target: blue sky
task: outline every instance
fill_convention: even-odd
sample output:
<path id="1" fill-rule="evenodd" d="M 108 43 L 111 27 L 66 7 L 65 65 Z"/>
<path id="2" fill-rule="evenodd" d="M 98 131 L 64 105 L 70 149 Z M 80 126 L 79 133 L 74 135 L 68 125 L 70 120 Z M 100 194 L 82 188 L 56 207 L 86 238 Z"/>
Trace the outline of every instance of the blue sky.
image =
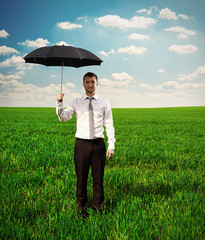
<path id="1" fill-rule="evenodd" d="M 65 95 L 65 105 L 69 104 L 73 98 L 81 96 L 84 92 L 82 85 L 82 76 L 89 71 L 95 72 L 99 78 L 98 94 L 110 100 L 112 107 L 163 107 L 186 106 L 205 106 L 205 100 L 205 23 L 204 10 L 205 4 L 204 0 L 151 0 L 141 1 L 127 0 L 82 1 L 74 0 L 14 1 L 9 0 L 0 2 L 0 101 L 0 106 L 55 107 L 56 95 L 60 90 L 61 67 L 48 67 L 24 63 L 23 57 L 28 53 L 39 47 L 64 44 L 87 49 L 95 54 L 103 60 L 101 66 L 94 66 L 77 68 L 64 67 L 64 80 L 63 91 Z"/>

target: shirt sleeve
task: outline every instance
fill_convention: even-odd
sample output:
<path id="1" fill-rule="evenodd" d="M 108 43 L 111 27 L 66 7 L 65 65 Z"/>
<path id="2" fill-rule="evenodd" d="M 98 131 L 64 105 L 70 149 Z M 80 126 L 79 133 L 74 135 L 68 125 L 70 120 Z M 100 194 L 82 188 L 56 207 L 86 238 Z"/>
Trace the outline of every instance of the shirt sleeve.
<path id="1" fill-rule="evenodd" d="M 113 120 L 112 113 L 111 109 L 110 104 L 108 101 L 105 112 L 104 125 L 106 129 L 106 133 L 108 138 L 108 149 L 113 149 L 114 151 L 114 145 L 116 140 L 115 139 L 115 134 L 113 124 Z"/>
<path id="2" fill-rule="evenodd" d="M 63 122 L 70 120 L 75 112 L 74 104 L 72 101 L 72 105 L 71 103 L 66 109 L 64 109 L 63 102 L 59 103 L 60 104 L 56 103 L 56 114 L 57 114 L 60 121 Z"/>

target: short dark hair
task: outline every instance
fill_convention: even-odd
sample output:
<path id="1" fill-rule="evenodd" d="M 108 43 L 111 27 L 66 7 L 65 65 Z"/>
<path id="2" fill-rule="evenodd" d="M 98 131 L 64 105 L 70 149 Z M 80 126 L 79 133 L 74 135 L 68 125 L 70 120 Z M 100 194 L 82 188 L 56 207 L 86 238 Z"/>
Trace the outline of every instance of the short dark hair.
<path id="1" fill-rule="evenodd" d="M 92 72 L 88 72 L 84 75 L 83 80 L 84 81 L 86 77 L 95 77 L 98 82 L 98 78 L 96 74 Z"/>

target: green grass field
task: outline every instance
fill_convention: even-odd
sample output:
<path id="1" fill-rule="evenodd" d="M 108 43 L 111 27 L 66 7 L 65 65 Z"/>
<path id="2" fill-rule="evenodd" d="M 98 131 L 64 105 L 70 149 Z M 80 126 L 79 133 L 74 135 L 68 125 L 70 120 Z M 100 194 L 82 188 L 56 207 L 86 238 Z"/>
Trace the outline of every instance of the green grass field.
<path id="1" fill-rule="evenodd" d="M 76 179 L 74 167 L 73 152 L 75 140 L 75 118 L 65 123 L 59 122 L 54 108 L 0 108 L 1 135 L 0 136 L 1 152 L 0 235 L 2 240 L 7 239 L 72 239 L 95 240 L 118 239 L 126 240 L 139 239 L 205 239 L 204 225 L 205 207 L 204 186 L 205 144 L 205 107 L 187 107 L 185 108 L 132 109 L 113 109 L 114 124 L 116 132 L 116 148 L 114 158 L 106 164 L 104 183 L 106 213 L 101 216 L 90 211 L 90 217 L 84 221 L 78 216 L 77 212 L 75 192 L 76 188 Z M 88 193 L 90 204 L 92 199 L 92 179 L 90 173 L 88 185 Z"/>

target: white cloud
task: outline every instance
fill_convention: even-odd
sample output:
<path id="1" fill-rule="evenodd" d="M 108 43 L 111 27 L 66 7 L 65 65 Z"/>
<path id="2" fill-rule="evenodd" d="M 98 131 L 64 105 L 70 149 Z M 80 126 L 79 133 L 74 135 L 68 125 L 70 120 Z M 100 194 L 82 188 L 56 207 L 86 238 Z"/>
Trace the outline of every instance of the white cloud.
<path id="1" fill-rule="evenodd" d="M 133 40 L 140 40 L 149 39 L 151 38 L 147 35 L 140 34 L 136 33 L 133 33 L 129 35 L 128 38 L 128 39 Z"/>
<path id="2" fill-rule="evenodd" d="M 189 38 L 186 34 L 182 33 L 179 33 L 177 37 L 179 39 L 189 39 Z"/>
<path id="3" fill-rule="evenodd" d="M 188 20 L 191 18 L 184 14 L 179 14 L 178 16 L 183 19 Z"/>
<path id="4" fill-rule="evenodd" d="M 60 22 L 62 23 L 57 23 L 57 26 L 62 29 L 66 30 L 70 30 L 80 28 L 82 28 L 82 25 L 68 22 Z"/>
<path id="5" fill-rule="evenodd" d="M 162 73 L 166 72 L 165 71 L 164 69 L 158 69 L 157 72 Z"/>
<path id="6" fill-rule="evenodd" d="M 109 27 L 114 27 L 122 29 L 133 28 L 146 28 L 150 25 L 154 24 L 158 21 L 152 18 L 146 18 L 142 16 L 134 16 L 133 18 L 129 19 L 121 18 L 120 16 L 116 15 L 105 15 L 107 16 L 100 17 L 95 19 L 95 20 L 97 23 L 106 27 L 111 26 Z"/>
<path id="7" fill-rule="evenodd" d="M 2 46 L 0 46 L 0 55 L 6 55 L 11 53 L 15 53 L 19 54 L 19 53 L 16 49 L 9 47 L 8 47 L 4 45 Z"/>
<path id="8" fill-rule="evenodd" d="M 4 29 L 0 31 L 0 38 L 6 38 L 11 34 L 8 34 Z"/>
<path id="9" fill-rule="evenodd" d="M 25 42 L 19 43 L 17 44 L 24 46 L 35 48 L 35 47 L 39 48 L 37 47 L 43 47 L 50 43 L 47 39 L 39 38 L 35 40 L 26 40 Z"/>
<path id="10" fill-rule="evenodd" d="M 23 70 L 32 69 L 34 65 L 33 66 L 30 64 L 25 65 L 25 60 L 24 62 L 23 60 L 22 65 L 21 64 L 17 66 L 16 65 L 16 70 Z"/>
<path id="11" fill-rule="evenodd" d="M 128 89 L 123 87 L 120 88 L 116 86 L 103 86 L 99 85 L 97 91 L 98 94 L 104 98 L 109 99 L 109 100 L 113 109 L 114 107 L 118 107 L 122 108 L 125 107 L 125 108 L 129 106 L 129 107 L 133 107 L 135 106 L 135 102 L 132 100 L 136 98 L 131 94 L 130 94 Z M 118 96 L 126 96 L 123 100 Z"/>
<path id="12" fill-rule="evenodd" d="M 175 52 L 181 54 L 187 54 L 192 53 L 198 51 L 198 48 L 196 46 L 188 44 L 186 45 L 174 45 L 176 44 L 172 45 L 169 47 L 169 51 Z"/>
<path id="13" fill-rule="evenodd" d="M 199 78 L 205 77 L 205 66 L 199 66 L 193 73 L 189 74 L 179 74 L 178 76 L 178 80 L 181 81 L 189 81 L 194 79 Z"/>
<path id="14" fill-rule="evenodd" d="M 141 9 L 136 12 L 140 13 L 147 12 L 149 10 L 145 9 Z"/>
<path id="15" fill-rule="evenodd" d="M 97 93 L 101 96 L 110 100 L 112 107 L 140 107 L 138 108 L 147 107 L 162 107 L 185 106 L 199 106 L 203 105 L 205 99 L 204 94 L 205 82 L 203 81 L 197 84 L 181 84 L 174 82 L 169 82 L 159 85 L 154 86 L 147 84 L 141 85 L 141 88 L 137 87 L 137 89 L 133 88 L 128 80 L 120 81 L 103 78 L 99 79 L 100 83 L 97 89 Z M 2 81 L 0 79 L 0 85 L 1 91 L 0 96 L 1 102 L 1 106 L 26 107 L 55 107 L 56 101 L 56 95 L 60 90 L 60 85 L 51 84 L 45 87 L 39 87 L 34 84 L 28 84 L 22 83 L 16 80 Z M 63 91 L 65 95 L 64 102 L 65 108 L 71 102 L 73 98 L 80 97 L 84 91 L 76 88 L 69 89 L 72 87 L 72 83 L 63 84 Z M 118 96 L 126 96 L 125 98 L 121 98 Z"/>
<path id="16" fill-rule="evenodd" d="M 0 79 L 0 86 L 1 90 L 2 90 L 0 94 L 1 102 L 1 106 L 8 106 L 21 107 L 19 106 L 28 107 L 37 107 L 35 106 L 44 107 L 51 107 L 51 106 L 55 107 L 56 101 L 56 95 L 60 90 L 60 83 L 59 85 L 51 84 L 45 87 L 39 87 L 34 84 L 27 84 L 20 82 L 16 80 L 2 81 Z M 65 107 L 67 103 L 68 102 L 66 101 L 71 102 L 73 98 L 80 97 L 80 94 L 70 90 L 71 86 L 73 89 L 75 85 L 71 83 L 66 83 L 68 84 L 63 85 L 63 91 L 66 97 L 65 102 Z"/>
<path id="17" fill-rule="evenodd" d="M 69 44 L 64 41 L 61 41 L 57 43 L 55 44 L 61 46 L 63 45 L 66 46 L 70 46 L 70 44 Z"/>
<path id="18" fill-rule="evenodd" d="M 109 54 L 104 51 L 99 51 L 99 53 L 105 56 L 109 56 L 107 55 Z"/>
<path id="19" fill-rule="evenodd" d="M 144 83 L 140 83 L 139 86 L 139 88 L 152 89 L 153 89 L 153 86 L 149 84 Z"/>
<path id="20" fill-rule="evenodd" d="M 147 50 L 147 48 L 143 47 L 137 47 L 133 45 L 128 46 L 130 47 L 120 48 L 117 50 L 117 53 L 127 53 L 131 55 L 135 54 L 139 55 L 143 55 Z"/>
<path id="21" fill-rule="evenodd" d="M 205 89 L 205 80 L 202 81 L 198 83 L 182 83 L 182 84 L 176 81 L 169 81 L 165 82 L 160 85 L 156 85 L 154 86 L 147 84 L 143 83 L 139 84 L 139 88 L 145 88 L 151 90 L 155 90 L 172 89 L 203 89 L 201 88 Z"/>
<path id="22" fill-rule="evenodd" d="M 158 17 L 164 19 L 173 20 L 177 20 L 178 18 L 175 12 L 174 12 L 167 8 L 163 8 L 165 9 L 162 9 L 159 13 Z"/>
<path id="23" fill-rule="evenodd" d="M 130 80 L 134 80 L 134 78 L 127 73 L 125 72 L 121 72 L 123 73 L 113 73 L 112 75 L 113 79 L 122 81 L 127 80 L 132 81 Z"/>
<path id="24" fill-rule="evenodd" d="M 82 21 L 87 22 L 88 21 L 88 17 L 86 16 L 84 17 L 78 17 L 77 20 L 84 20 Z"/>
<path id="25" fill-rule="evenodd" d="M 185 83 L 181 84 L 177 82 L 173 81 L 172 83 L 171 81 L 166 83 L 166 84 L 163 85 L 163 87 L 166 87 L 180 89 L 205 89 L 205 80 L 202 81 L 198 83 Z"/>
<path id="26" fill-rule="evenodd" d="M 108 52 L 103 51 L 99 51 L 99 53 L 107 57 L 111 54 L 114 54 L 115 52 L 116 51 L 112 49 Z"/>
<path id="27" fill-rule="evenodd" d="M 16 55 L 12 56 L 11 58 L 4 60 L 6 61 L 0 62 L 0 67 L 5 67 L 16 66 L 21 67 L 24 63 L 25 65 L 25 62 L 22 57 L 18 56 L 14 56 Z"/>
<path id="28" fill-rule="evenodd" d="M 142 9 L 137 11 L 137 13 L 144 13 L 144 12 L 148 14 L 149 15 L 151 15 L 153 10 L 158 11 L 158 8 L 156 6 L 152 6 L 152 8 L 151 6 L 149 10 L 147 9 Z"/>
<path id="29" fill-rule="evenodd" d="M 158 85 L 151 85 L 144 83 L 140 85 L 135 88 L 136 86 L 130 84 L 130 82 L 124 81 L 112 81 L 108 79 L 103 78 L 102 81 L 97 90 L 100 95 L 110 100 L 112 107 L 121 107 L 119 108 L 128 107 L 140 108 L 145 107 L 163 107 L 186 106 L 201 106 L 204 102 L 205 98 L 204 95 L 205 81 L 198 84 L 180 84 L 174 81 L 166 82 L 162 84 Z M 119 98 L 119 96 L 127 96 L 124 98 Z M 123 84 L 123 86 L 119 87 L 118 84 Z"/>
<path id="30" fill-rule="evenodd" d="M 202 91 L 198 90 L 198 89 L 193 91 L 190 89 L 173 89 L 169 91 L 158 92 L 148 91 L 145 93 L 140 97 L 138 97 L 140 103 L 140 107 L 144 106 L 145 107 L 149 106 L 150 107 L 165 107 L 194 106 L 203 106 L 204 99 Z"/>
<path id="31" fill-rule="evenodd" d="M 130 81 L 128 80 L 124 81 L 118 80 L 113 80 L 115 81 L 105 78 L 101 78 L 103 79 L 99 79 L 99 81 L 100 85 L 104 87 L 115 88 L 115 87 L 120 88 L 128 88 L 130 85 Z"/>
<path id="32" fill-rule="evenodd" d="M 17 74 L 5 75 L 0 73 L 0 80 L 9 80 L 13 79 L 12 80 L 16 79 L 20 79 L 23 77 L 19 76 L 22 74 Z"/>
<path id="33" fill-rule="evenodd" d="M 118 53 L 127 53 L 131 55 L 135 54 L 140 55 L 144 54 L 147 50 L 147 48 L 143 47 L 137 47 L 133 45 L 131 45 L 129 46 L 124 48 L 120 48 L 116 51 L 113 49 L 112 49 L 108 52 L 103 51 L 99 51 L 99 53 L 107 57 L 111 54 Z M 127 60 L 126 58 L 125 60 Z"/>
<path id="34" fill-rule="evenodd" d="M 115 52 L 115 50 L 111 49 L 109 53 L 108 51 L 108 54 L 114 54 Z"/>
<path id="35" fill-rule="evenodd" d="M 23 68 L 22 70 L 15 73 L 15 74 L 20 75 L 25 75 L 25 72 Z M 17 67 L 16 69 L 18 70 Z"/>
<path id="36" fill-rule="evenodd" d="M 107 78 L 103 78 L 99 79 L 99 83 L 100 93 L 101 91 L 107 94 L 107 90 L 108 91 L 111 93 L 110 91 L 114 91 L 112 92 L 116 94 L 118 92 L 119 92 L 119 89 L 121 89 L 120 91 L 128 91 L 126 89 L 126 88 L 130 88 L 130 82 L 134 80 L 134 78 L 127 73 L 125 72 L 121 72 L 123 73 L 113 73 L 112 76 L 113 80 L 111 80 Z"/>
<path id="37" fill-rule="evenodd" d="M 179 18 L 183 18 L 181 19 L 188 20 L 192 18 L 184 14 L 179 14 L 177 17 L 177 14 L 169 9 L 167 8 L 165 8 L 163 9 L 159 12 L 158 18 L 172 20 L 177 20 Z"/>
<path id="38" fill-rule="evenodd" d="M 166 28 L 165 31 L 175 32 L 180 33 L 184 33 L 184 34 L 193 36 L 197 34 L 196 33 L 194 30 L 190 30 L 185 28 L 182 26 L 174 26 L 176 27 Z"/>
<path id="39" fill-rule="evenodd" d="M 66 83 L 65 86 L 67 88 L 75 88 L 77 86 L 75 84 L 71 83 Z"/>
<path id="40" fill-rule="evenodd" d="M 52 75 L 49 77 L 53 78 L 57 78 L 59 76 L 57 75 Z"/>
<path id="41" fill-rule="evenodd" d="M 111 80 L 107 78 L 103 78 L 99 79 L 99 83 L 102 90 L 102 88 L 107 88 L 111 89 L 113 88 L 114 93 L 115 91 L 115 89 L 124 88 L 122 89 L 129 88 L 130 86 L 130 82 L 135 79 L 127 73 L 125 72 L 121 72 L 123 73 L 114 73 L 113 72 L 112 77 L 114 80 Z"/>
<path id="42" fill-rule="evenodd" d="M 188 39 L 190 35 L 191 36 L 195 36 L 196 34 L 197 33 L 193 30 L 190 30 L 185 28 L 182 26 L 177 26 L 173 27 L 165 29 L 165 31 L 174 32 L 179 33 L 178 35 L 178 39 Z"/>

